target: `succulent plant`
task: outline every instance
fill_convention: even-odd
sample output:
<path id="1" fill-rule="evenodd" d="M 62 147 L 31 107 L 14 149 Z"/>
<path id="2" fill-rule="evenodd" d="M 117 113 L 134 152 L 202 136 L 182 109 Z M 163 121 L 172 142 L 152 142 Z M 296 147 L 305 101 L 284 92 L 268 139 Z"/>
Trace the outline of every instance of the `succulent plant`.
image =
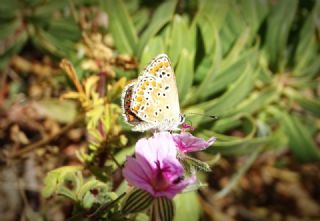
<path id="1" fill-rule="evenodd" d="M 319 57 L 319 28 L 316 22 L 320 15 L 320 4 L 316 1 L 303 2 L 286 0 L 273 2 L 248 0 L 234 1 L 198 1 L 195 8 L 192 2 L 187 2 L 186 8 L 191 5 L 193 10 L 191 14 L 186 10 L 182 13 L 176 13 L 177 1 L 164 2 L 152 13 L 146 8 L 141 8 L 137 1 L 111 3 L 107 1 L 102 5 L 109 16 L 111 33 L 118 52 L 133 54 L 140 62 L 140 71 L 148 61 L 158 53 L 167 52 L 175 68 L 181 106 L 189 121 L 197 128 L 196 132 L 200 135 L 207 137 L 214 135 L 219 140 L 208 152 L 230 155 L 249 154 L 261 149 L 269 150 L 289 148 L 296 158 L 306 162 L 320 159 L 320 153 L 313 138 L 319 131 L 319 72 L 320 68 Z M 219 120 L 211 120 L 210 115 L 218 116 Z M 190 112 L 203 114 L 203 116 L 187 114 Z"/>

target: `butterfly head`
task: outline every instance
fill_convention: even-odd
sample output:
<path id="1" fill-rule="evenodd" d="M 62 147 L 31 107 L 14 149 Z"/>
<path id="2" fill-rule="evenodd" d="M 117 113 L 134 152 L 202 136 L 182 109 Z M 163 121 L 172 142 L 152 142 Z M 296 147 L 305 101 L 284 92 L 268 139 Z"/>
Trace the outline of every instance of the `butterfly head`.
<path id="1" fill-rule="evenodd" d="M 179 117 L 179 124 L 183 124 L 185 121 L 185 115 L 180 114 Z"/>

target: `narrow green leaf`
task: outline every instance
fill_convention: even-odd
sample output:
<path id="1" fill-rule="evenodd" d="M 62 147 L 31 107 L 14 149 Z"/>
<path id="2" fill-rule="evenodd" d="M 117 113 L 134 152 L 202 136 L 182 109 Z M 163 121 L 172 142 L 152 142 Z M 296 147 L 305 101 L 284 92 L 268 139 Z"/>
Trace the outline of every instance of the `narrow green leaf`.
<path id="1" fill-rule="evenodd" d="M 102 7 L 108 14 L 110 21 L 110 30 L 113 36 L 114 41 L 116 46 L 120 53 L 124 53 L 133 54 L 135 50 L 138 40 L 137 34 L 134 26 L 133 21 L 128 12 L 122 0 L 114 1 L 103 1 L 101 0 L 100 3 Z"/>
<path id="2" fill-rule="evenodd" d="M 172 62 L 174 67 L 178 61 L 181 54 L 181 52 L 186 46 L 189 43 L 188 38 L 190 38 L 188 30 L 188 27 L 187 20 L 183 17 L 179 15 L 175 15 L 170 25 L 172 26 L 171 28 L 171 32 L 168 39 L 168 54 Z"/>
<path id="3" fill-rule="evenodd" d="M 141 56 L 139 68 L 140 72 L 144 69 L 144 67 L 150 63 L 152 59 L 154 59 L 158 54 L 165 53 L 165 49 L 164 42 L 162 36 L 157 36 L 155 37 L 150 39 L 148 43 L 146 45 L 143 50 L 142 56 Z"/>
<path id="4" fill-rule="evenodd" d="M 218 137 L 217 136 L 217 140 L 213 146 L 206 149 L 206 152 L 211 154 L 232 155 L 230 156 L 241 155 L 246 155 L 251 153 L 255 150 L 260 147 L 266 148 L 273 149 L 284 147 L 285 144 L 287 140 L 283 133 L 279 130 L 280 131 L 274 132 L 270 135 L 265 137 L 251 138 L 250 137 L 236 140 L 230 140 L 220 141 Z M 211 136 L 212 132 L 206 131 L 207 135 L 205 136 Z"/>
<path id="5" fill-rule="evenodd" d="M 226 29 L 228 29 L 230 33 L 229 33 L 231 38 L 229 39 L 237 39 L 246 28 L 247 30 L 247 25 L 243 16 L 241 13 L 241 8 L 240 4 L 236 4 L 236 3 L 231 1 L 230 4 L 230 8 L 228 13 L 226 17 L 225 24 L 222 31 Z M 228 43 L 232 43 L 232 40 L 231 42 Z"/>
<path id="6" fill-rule="evenodd" d="M 206 114 L 213 115 L 224 116 L 226 110 L 230 110 L 236 106 L 248 95 L 251 90 L 253 86 L 255 74 L 250 66 L 248 66 L 245 70 L 235 83 L 233 83 L 227 91 L 220 97 L 216 99 L 206 102 L 199 104 L 198 104 L 201 109 L 202 107 L 205 111 L 206 109 Z"/>
<path id="7" fill-rule="evenodd" d="M 2 41 L 8 41 L 11 40 L 7 38 L 12 37 L 16 37 L 17 34 L 13 33 L 20 27 L 18 26 L 21 26 L 20 29 L 22 29 L 22 23 L 21 23 L 19 19 L 11 18 L 9 19 L 5 19 L 1 20 L 0 18 L 0 28 L 1 30 L 0 35 L 0 39 L 2 42 L 3 45 L 5 43 Z M 4 53 L 0 51 L 1 52 L 0 54 Z"/>
<path id="8" fill-rule="evenodd" d="M 318 100 L 304 97 L 298 96 L 299 97 L 295 97 L 295 99 L 301 106 L 302 107 L 306 110 L 310 112 L 316 116 L 316 117 L 320 117 L 320 101 Z"/>
<path id="9" fill-rule="evenodd" d="M 245 28 L 239 36 L 235 42 L 233 47 L 232 47 L 230 51 L 221 63 L 221 71 L 223 71 L 227 68 L 234 64 L 237 60 L 238 61 L 240 54 L 245 48 L 249 40 L 250 35 L 250 30 L 249 28 Z"/>
<path id="10" fill-rule="evenodd" d="M 220 27 L 224 25 L 225 21 L 225 17 L 226 17 L 229 11 L 230 7 L 230 1 L 222 0 L 210 1 L 212 0 L 205 0 L 203 1 L 198 1 L 199 3 L 199 9 L 197 13 L 199 17 L 203 16 L 208 20 L 213 22 L 213 26 L 218 30 L 220 30 Z"/>
<path id="11" fill-rule="evenodd" d="M 280 65 L 287 64 L 287 52 L 286 54 L 287 46 L 287 41 L 292 23 L 297 10 L 298 2 L 297 0 L 283 0 L 277 2 L 272 8 L 270 16 L 268 16 L 267 27 L 267 32 L 265 42 L 265 50 L 272 66 L 278 68 L 279 71 L 283 71 L 284 67 Z"/>
<path id="12" fill-rule="evenodd" d="M 13 56 L 19 52 L 27 41 L 28 39 L 28 37 L 27 32 L 22 32 L 15 40 L 12 44 L 6 45 L 5 46 L 4 51 L 0 51 L 2 52 L 0 56 L 0 70 L 4 69 L 10 60 L 12 56 Z"/>
<path id="13" fill-rule="evenodd" d="M 213 23 L 212 20 L 208 20 L 208 19 L 204 17 L 201 17 L 197 19 L 197 25 L 200 30 L 202 40 L 204 44 L 205 53 L 207 54 L 211 52 L 215 43 L 215 36 L 217 32 L 217 29 L 215 28 Z"/>
<path id="14" fill-rule="evenodd" d="M 182 49 L 179 61 L 176 70 L 176 79 L 180 101 L 183 102 L 192 85 L 194 72 L 193 74 L 193 62 L 194 60 L 192 54 L 189 53 L 186 49 Z"/>
<path id="15" fill-rule="evenodd" d="M 212 130 L 216 132 L 217 133 L 221 133 L 228 132 L 226 131 L 233 129 L 231 128 L 236 128 L 241 126 L 242 122 L 242 120 L 237 118 L 233 116 L 232 117 L 222 118 L 223 119 L 218 119 L 212 128 Z"/>
<path id="16" fill-rule="evenodd" d="M 72 52 L 74 53 L 75 52 L 74 43 L 71 41 L 66 40 L 58 38 L 54 35 L 53 35 L 42 29 L 38 29 L 31 32 L 30 35 L 32 42 L 35 46 L 45 50 L 54 55 L 60 57 L 66 57 L 71 56 Z"/>
<path id="17" fill-rule="evenodd" d="M 173 1 L 167 1 L 160 5 L 157 9 L 152 16 L 151 21 L 148 26 L 148 27 L 141 36 L 139 40 L 139 42 L 136 53 L 137 56 L 140 57 L 143 51 L 145 46 L 149 40 L 150 39 L 159 32 L 160 29 L 167 23 L 172 19 L 175 9 L 177 2 L 176 0 L 171 0 Z"/>
<path id="18" fill-rule="evenodd" d="M 64 0 L 50 0 L 52 1 L 41 2 L 42 4 L 36 7 L 34 7 L 34 15 L 38 17 L 46 16 L 47 17 L 56 11 L 63 8 L 69 7 L 69 2 Z"/>
<path id="19" fill-rule="evenodd" d="M 17 10 L 20 9 L 21 5 L 21 2 L 17 0 L 10 0 L 12 1 L 8 1 L 2 4 L 0 4 L 0 18 L 5 17 L 9 16 L 8 15 L 8 14 L 13 15 L 14 15 Z"/>
<path id="20" fill-rule="evenodd" d="M 314 57 L 319 56 L 318 50 L 319 52 L 319 44 L 318 44 L 316 35 L 315 28 L 316 23 L 314 22 L 315 18 L 316 17 L 320 16 L 320 12 L 319 11 L 317 16 L 316 13 L 316 6 L 315 4 L 314 10 L 308 17 L 305 22 L 299 34 L 299 39 L 296 50 L 294 56 L 294 62 L 295 66 L 294 67 L 293 74 L 296 76 L 309 75 L 309 67 L 312 66 L 312 62 L 317 59 Z"/>
<path id="21" fill-rule="evenodd" d="M 208 54 L 203 58 L 197 67 L 195 73 L 195 83 L 201 83 L 206 76 L 209 72 L 213 65 L 213 54 Z"/>
<path id="22" fill-rule="evenodd" d="M 289 145 L 289 147 L 292 151 L 295 157 L 299 160 L 303 162 L 319 161 L 320 159 L 320 152 L 313 141 L 312 136 L 308 131 L 308 129 L 301 122 L 296 116 L 291 116 L 286 113 L 282 112 L 279 116 L 279 120 L 280 119 L 282 123 L 283 129 L 286 133 L 288 137 Z"/>
<path id="23" fill-rule="evenodd" d="M 216 40 L 214 50 L 211 56 L 209 55 L 212 60 L 208 60 L 202 63 L 200 67 L 197 70 L 197 75 L 200 75 L 205 76 L 202 81 L 200 85 L 198 86 L 197 90 L 194 95 L 189 101 L 190 103 L 194 103 L 196 101 L 202 100 L 207 97 L 210 92 L 208 94 L 208 90 L 212 89 L 211 85 L 216 76 L 216 75 L 219 70 L 220 64 L 222 57 L 220 45 L 219 41 L 220 42 L 218 34 L 216 33 L 214 37 Z M 200 73 L 200 71 L 204 71 L 204 73 Z"/>
<path id="24" fill-rule="evenodd" d="M 245 72 L 247 67 L 251 62 L 255 62 L 255 59 L 251 57 L 256 55 L 257 54 L 252 51 L 248 51 L 248 52 L 239 57 L 238 57 L 237 61 L 236 61 L 229 66 L 225 68 L 225 69 L 218 72 L 217 71 L 216 77 L 211 84 L 211 88 L 208 88 L 208 92 L 206 93 L 211 92 L 207 96 L 214 94 L 224 89 L 231 84 Z"/>
<path id="25" fill-rule="evenodd" d="M 207 98 L 219 92 L 227 87 L 234 82 L 245 72 L 248 65 L 249 64 L 255 65 L 257 61 L 256 57 L 257 55 L 255 50 L 248 50 L 247 52 L 238 57 L 236 61 L 228 66 L 224 65 L 223 70 L 221 65 L 213 64 L 209 70 L 208 69 L 207 75 L 202 81 L 197 90 L 194 94 L 193 100 L 198 102 Z M 208 64 L 204 63 L 203 66 L 207 65 L 207 67 L 203 67 L 202 71 L 207 71 Z M 201 74 L 199 68 L 196 74 Z"/>
<path id="26" fill-rule="evenodd" d="M 267 105 L 274 101 L 279 97 L 279 92 L 278 94 L 276 88 L 272 87 L 270 87 L 258 92 L 257 91 L 252 93 L 251 94 L 248 98 L 243 101 L 237 106 L 234 109 L 226 110 L 225 116 L 228 116 L 242 113 L 251 114 L 257 112 L 257 111 L 262 109 Z"/>
<path id="27" fill-rule="evenodd" d="M 79 27 L 74 21 L 73 19 L 62 19 L 58 20 L 54 20 L 50 21 L 48 29 L 48 34 L 52 35 L 59 39 L 63 39 L 63 41 L 70 41 L 70 44 L 72 44 L 79 41 L 81 37 L 81 31 Z"/>
<path id="28" fill-rule="evenodd" d="M 254 0 L 239 0 L 239 4 L 241 7 L 242 15 L 247 24 L 250 28 L 251 36 L 251 40 L 256 37 L 256 34 L 262 23 L 267 15 L 267 14 L 269 10 L 269 1 L 267 0 L 258 0 L 260 1 Z"/>
<path id="29" fill-rule="evenodd" d="M 141 8 L 136 12 L 135 12 L 132 18 L 135 26 L 136 32 L 139 33 L 143 30 L 148 23 L 149 21 L 149 14 L 150 12 L 145 8 Z"/>

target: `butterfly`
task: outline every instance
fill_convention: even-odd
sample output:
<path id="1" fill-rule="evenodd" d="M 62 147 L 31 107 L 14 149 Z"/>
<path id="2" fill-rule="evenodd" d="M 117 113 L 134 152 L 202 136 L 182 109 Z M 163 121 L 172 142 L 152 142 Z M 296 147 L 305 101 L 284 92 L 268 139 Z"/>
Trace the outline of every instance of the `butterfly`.
<path id="1" fill-rule="evenodd" d="M 122 109 L 124 118 L 127 123 L 135 127 L 131 130 L 136 131 L 156 130 L 160 131 L 169 130 L 179 130 L 178 126 L 184 122 L 185 118 L 180 112 L 178 92 L 174 72 L 167 54 L 160 54 L 147 65 L 138 79 L 128 84 L 124 89 L 122 95 Z"/>

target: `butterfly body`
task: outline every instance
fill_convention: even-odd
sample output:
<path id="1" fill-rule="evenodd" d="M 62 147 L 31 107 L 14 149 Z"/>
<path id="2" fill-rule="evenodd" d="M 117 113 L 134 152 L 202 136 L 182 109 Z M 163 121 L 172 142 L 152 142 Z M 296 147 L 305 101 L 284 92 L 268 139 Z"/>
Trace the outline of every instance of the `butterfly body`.
<path id="1" fill-rule="evenodd" d="M 147 66 L 137 80 L 129 84 L 124 90 L 122 97 L 122 101 L 123 115 L 127 123 L 134 126 L 133 130 L 138 131 L 143 131 L 153 129 L 162 131 L 165 130 L 177 130 L 179 125 L 184 122 L 184 117 L 180 114 L 180 110 L 178 94 L 174 72 L 170 62 L 168 56 L 164 54 L 160 54 Z"/>

